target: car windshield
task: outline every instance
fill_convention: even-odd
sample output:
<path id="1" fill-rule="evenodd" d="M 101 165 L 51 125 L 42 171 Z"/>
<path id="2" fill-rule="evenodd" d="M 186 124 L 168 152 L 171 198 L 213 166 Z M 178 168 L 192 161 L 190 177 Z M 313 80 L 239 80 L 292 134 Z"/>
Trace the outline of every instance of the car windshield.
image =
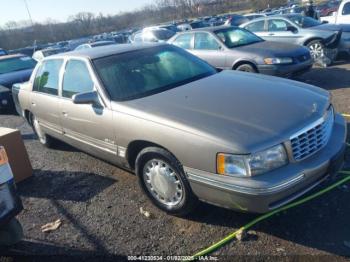
<path id="1" fill-rule="evenodd" d="M 15 57 L 6 59 L 0 59 L 0 74 L 4 74 L 16 71 L 26 70 L 27 69 L 31 69 L 35 67 L 36 63 L 37 62 L 33 59 L 29 57 L 23 56 L 19 57 Z"/>
<path id="2" fill-rule="evenodd" d="M 293 22 L 298 25 L 302 28 L 308 28 L 321 25 L 322 23 L 317 20 L 313 19 L 313 18 L 300 15 L 292 15 L 287 17 Z"/>
<path id="3" fill-rule="evenodd" d="M 162 40 L 166 40 L 170 39 L 174 34 L 175 36 L 175 32 L 165 29 L 161 30 L 154 30 L 153 33 L 156 37 L 157 39 Z"/>
<path id="4" fill-rule="evenodd" d="M 112 100 L 117 101 L 122 101 L 131 100 L 159 93 L 211 75 L 216 73 L 215 69 L 203 61 L 181 49 L 173 46 L 160 46 L 156 47 L 133 51 L 128 53 L 118 54 L 93 60 L 93 62 L 97 72 Z"/>
<path id="5" fill-rule="evenodd" d="M 240 46 L 249 45 L 255 43 L 265 41 L 256 35 L 244 29 L 238 28 L 227 28 L 229 29 L 224 29 L 218 30 L 214 32 L 223 43 L 229 48 L 234 48 Z"/>

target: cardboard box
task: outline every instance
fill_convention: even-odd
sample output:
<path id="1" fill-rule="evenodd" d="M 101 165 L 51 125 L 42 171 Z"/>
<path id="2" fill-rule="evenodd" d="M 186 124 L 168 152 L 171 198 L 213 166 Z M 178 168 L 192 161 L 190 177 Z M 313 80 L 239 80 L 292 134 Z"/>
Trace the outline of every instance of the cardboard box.
<path id="1" fill-rule="evenodd" d="M 8 156 L 9 161 L 16 183 L 17 183 L 31 176 L 33 172 L 31 164 L 19 130 L 7 128 L 0 127 L 0 145 L 4 146 L 5 149 Z"/>

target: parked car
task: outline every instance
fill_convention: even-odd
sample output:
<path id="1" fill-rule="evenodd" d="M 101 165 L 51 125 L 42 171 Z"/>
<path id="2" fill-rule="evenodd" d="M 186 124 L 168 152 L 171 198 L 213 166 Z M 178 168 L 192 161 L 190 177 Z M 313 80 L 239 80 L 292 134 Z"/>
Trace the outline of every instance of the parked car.
<path id="1" fill-rule="evenodd" d="M 343 162 L 346 133 L 346 123 L 343 117 L 334 111 L 329 92 L 310 85 L 274 77 L 225 70 L 220 72 L 195 56 L 178 47 L 164 44 L 144 44 L 140 45 L 119 45 L 61 54 L 45 58 L 35 69 L 29 82 L 13 90 L 13 95 L 19 99 L 19 113 L 32 125 L 42 144 L 48 146 L 52 143 L 52 137 L 62 140 L 84 151 L 122 167 L 132 170 L 137 174 L 142 189 L 156 206 L 172 214 L 183 215 L 193 210 L 198 199 L 221 206 L 248 212 L 268 212 L 293 200 L 311 189 L 336 171 Z"/>
<path id="2" fill-rule="evenodd" d="M 316 60 L 322 57 L 324 53 L 325 45 L 330 45 L 338 40 L 338 36 L 342 32 L 338 32 L 322 30 L 317 27 L 320 23 L 316 20 L 309 17 L 305 17 L 299 14 L 290 14 L 292 15 L 279 16 L 275 16 L 257 19 L 241 25 L 241 27 L 253 32 L 257 35 L 268 41 L 275 41 L 303 45 L 309 48 L 312 56 Z"/>
<path id="3" fill-rule="evenodd" d="M 44 49 L 34 52 L 32 58 L 37 61 L 41 61 L 44 58 L 48 56 L 60 53 L 65 51 L 65 49 L 61 48 L 47 48 L 49 49 Z"/>
<path id="4" fill-rule="evenodd" d="M 250 21 L 258 18 L 262 18 L 268 16 L 262 13 L 251 13 L 249 14 L 245 14 L 244 17 L 248 19 Z"/>
<path id="5" fill-rule="evenodd" d="M 335 32 L 339 32 L 339 43 L 337 44 L 337 48 L 339 52 L 345 52 L 349 54 L 350 54 L 350 24 L 334 24 L 321 22 L 311 18 L 306 18 L 302 16 L 298 15 L 289 15 L 288 18 L 292 21 L 298 25 L 303 28 L 320 30 L 322 31 Z"/>
<path id="6" fill-rule="evenodd" d="M 114 45 L 117 43 L 113 41 L 98 41 L 96 42 L 88 43 L 77 46 L 75 49 L 76 50 L 90 49 L 91 48 L 103 46 Z"/>
<path id="7" fill-rule="evenodd" d="M 13 84 L 28 81 L 33 70 L 37 62 L 30 57 L 23 55 L 17 54 L 19 55 L 8 55 L 0 57 L 0 109 L 13 109 L 13 102 L 11 94 L 11 89 Z"/>
<path id="8" fill-rule="evenodd" d="M 165 42 L 169 39 L 174 35 L 175 35 L 175 32 L 164 28 L 148 28 L 141 30 L 134 33 L 130 38 L 130 42 L 133 43 L 141 43 L 146 42 L 144 43 L 151 42 Z"/>
<path id="9" fill-rule="evenodd" d="M 308 71 L 312 66 L 313 62 L 308 49 L 297 45 L 277 42 L 266 41 L 252 33 L 244 29 L 237 27 L 213 27 L 211 28 L 201 29 L 180 33 L 176 35 L 167 42 L 183 48 L 195 55 L 206 61 L 214 67 L 222 69 L 231 69 L 235 70 L 281 76 L 292 76 L 296 74 Z"/>
<path id="10" fill-rule="evenodd" d="M 8 160 L 5 149 L 0 145 L 0 204 L 0 246 L 7 246 L 12 245 L 18 242 L 23 236 L 23 230 L 21 225 L 15 216 L 19 214 L 23 208 L 21 200 L 16 192 L 16 188 L 12 172 Z"/>
<path id="11" fill-rule="evenodd" d="M 316 7 L 316 11 L 319 13 L 320 17 L 330 16 L 335 12 L 337 11 L 339 6 L 340 2 L 328 2 L 321 4 Z"/>
<path id="12" fill-rule="evenodd" d="M 329 23 L 338 24 L 350 24 L 350 0 L 343 0 L 340 4 L 338 9 L 335 13 L 334 11 L 331 16 L 322 17 L 321 20 Z"/>
<path id="13" fill-rule="evenodd" d="M 230 14 L 224 25 L 229 26 L 238 26 L 249 21 L 249 19 L 248 18 L 241 15 L 236 14 L 232 14 L 231 16 Z"/>
<path id="14" fill-rule="evenodd" d="M 1 48 L 0 49 L 0 56 L 7 55 L 8 55 L 7 51 Z"/>

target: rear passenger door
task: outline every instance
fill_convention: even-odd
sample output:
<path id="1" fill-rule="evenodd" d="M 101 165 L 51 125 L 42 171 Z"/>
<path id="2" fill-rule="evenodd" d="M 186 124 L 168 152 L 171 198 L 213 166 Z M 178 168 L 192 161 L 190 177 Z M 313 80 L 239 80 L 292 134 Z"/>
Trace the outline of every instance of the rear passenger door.
<path id="1" fill-rule="evenodd" d="M 73 95 L 92 91 L 96 91 L 99 93 L 92 69 L 89 64 L 89 61 L 84 59 L 71 59 L 66 62 L 62 83 L 61 92 L 61 98 L 59 108 L 60 109 L 62 125 L 65 137 L 74 145 L 79 148 L 90 153 L 111 161 L 115 160 L 116 150 L 114 130 L 112 127 L 112 112 L 110 109 L 100 97 L 99 102 L 94 104 L 74 104 L 72 99 Z"/>
<path id="2" fill-rule="evenodd" d="M 35 76 L 32 93 L 31 94 L 31 112 L 35 115 L 38 120 L 40 125 L 46 133 L 53 135 L 62 134 L 62 130 L 61 123 L 59 107 L 59 79 L 60 73 L 63 63 L 63 59 L 51 59 L 43 62 L 37 71 Z"/>
<path id="3" fill-rule="evenodd" d="M 216 68 L 225 69 L 226 67 L 226 55 L 225 50 L 221 43 L 212 35 L 210 33 L 204 32 L 198 32 L 200 33 L 195 33 L 194 42 L 194 48 L 192 52 L 195 55 L 206 61 L 210 64 Z"/>

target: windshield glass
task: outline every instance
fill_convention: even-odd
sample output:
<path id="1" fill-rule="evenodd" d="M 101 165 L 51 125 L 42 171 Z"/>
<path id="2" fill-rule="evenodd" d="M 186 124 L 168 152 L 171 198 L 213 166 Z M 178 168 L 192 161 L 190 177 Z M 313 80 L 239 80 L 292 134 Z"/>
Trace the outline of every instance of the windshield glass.
<path id="1" fill-rule="evenodd" d="M 17 57 L 5 59 L 0 59 L 0 74 L 11 73 L 9 72 L 19 71 L 23 70 L 30 69 L 34 68 L 36 64 L 36 61 L 29 57 L 23 56 L 21 57 Z"/>
<path id="2" fill-rule="evenodd" d="M 317 20 L 313 19 L 313 18 L 300 15 L 291 15 L 293 16 L 288 16 L 289 19 L 296 24 L 303 28 L 308 28 L 316 26 L 323 24 Z"/>
<path id="3" fill-rule="evenodd" d="M 175 36 L 175 32 L 165 29 L 163 30 L 154 30 L 153 32 L 157 39 L 162 40 L 166 40 L 170 39 L 174 34 Z"/>
<path id="4" fill-rule="evenodd" d="M 93 60 L 97 72 L 112 100 L 117 101 L 122 101 L 135 99 L 159 93 L 176 87 L 208 76 L 216 73 L 215 69 L 203 61 L 181 49 L 173 46 L 161 46 L 150 48 L 119 54 Z"/>
<path id="5" fill-rule="evenodd" d="M 214 32 L 223 43 L 229 48 L 234 48 L 239 46 L 248 45 L 255 43 L 265 41 L 256 35 L 244 29 L 236 28 L 229 28 L 227 29 L 222 29 Z"/>

